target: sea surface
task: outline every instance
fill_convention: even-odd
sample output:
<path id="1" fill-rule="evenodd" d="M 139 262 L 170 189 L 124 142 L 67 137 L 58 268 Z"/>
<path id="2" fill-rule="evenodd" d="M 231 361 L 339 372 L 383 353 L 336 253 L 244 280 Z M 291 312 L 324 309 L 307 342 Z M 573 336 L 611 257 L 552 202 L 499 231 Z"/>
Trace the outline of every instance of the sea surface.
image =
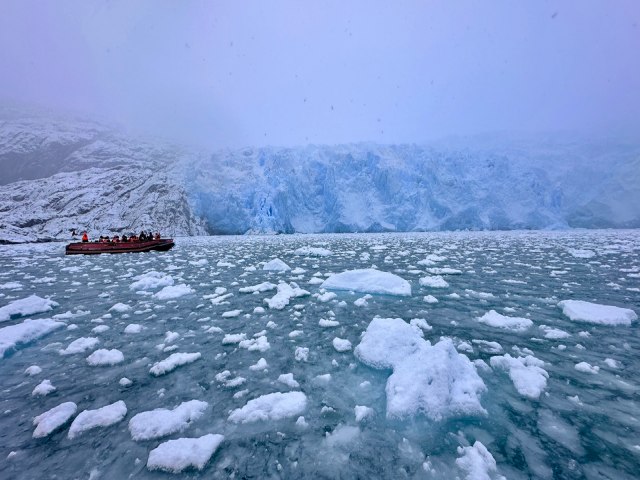
<path id="1" fill-rule="evenodd" d="M 561 300 L 578 300 L 630 309 L 640 314 L 640 231 L 600 231 L 554 232 L 487 232 L 219 237 L 179 238 L 171 252 L 65 257 L 63 244 L 0 246 L 0 307 L 34 294 L 58 303 L 53 309 L 0 322 L 0 329 L 30 319 L 52 318 L 66 324 L 46 336 L 9 348 L 0 361 L 0 479 L 253 478 L 479 478 L 631 479 L 640 476 L 640 337 L 637 319 L 627 326 L 596 325 L 569 319 L 558 305 Z M 424 339 L 434 345 L 446 337 L 472 362 L 486 387 L 479 400 L 486 413 L 455 414 L 436 421 L 423 411 L 401 417 L 387 416 L 387 383 L 392 370 L 371 368 L 353 354 L 373 318 L 419 319 Z M 149 452 L 168 439 L 200 437 L 210 433 L 224 435 L 224 440 L 202 469 L 188 468 L 179 474 L 148 469 Z M 75 402 L 78 414 L 123 400 L 127 416 L 113 424 L 89 429 L 69 439 L 70 420 L 45 438 L 33 438 L 33 418 L 65 402 Z M 158 408 L 170 409 L 191 399 L 208 403 L 204 414 L 173 434 L 134 442 L 128 424 L 133 415 Z M 411 296 L 384 295 L 322 290 L 320 283 L 334 273 L 367 268 L 393 273 L 411 284 Z M 229 414 L 264 394 L 299 391 L 307 397 L 303 411 L 277 419 L 268 417 L 245 423 L 231 422 Z M 491 357 L 507 355 L 539 358 L 549 379 L 537 399 L 521 394 L 505 369 L 492 367 Z M 310 293 L 293 298 L 280 310 L 267 306 L 277 290 L 242 294 L 239 289 L 264 283 L 286 283 Z M 492 310 L 504 316 L 530 319 L 534 324 L 520 331 L 491 326 L 476 320 Z M 200 358 L 158 377 L 149 372 L 153 365 L 176 352 L 201 354 Z M 118 349 L 125 360 L 110 366 L 91 366 L 86 359 L 96 349 Z M 60 354 L 71 342 L 81 337 L 99 340 L 80 354 Z M 244 339 L 267 338 L 252 350 L 225 335 L 244 334 Z M 492 458 L 468 456 L 469 462 L 459 461 L 478 441 Z M 277 258 L 292 269 L 287 271 L 264 271 L 263 264 Z M 44 396 L 31 393 L 45 379 L 56 389 Z M 440 276 L 448 286 L 422 286 L 419 279 Z M 348 340 L 353 348 L 338 352 L 333 339 Z M 370 407 L 365 418 L 356 419 L 355 406 Z M 141 279 L 158 278 L 159 285 L 132 285 Z M 30 365 L 42 368 L 39 374 L 25 374 Z M 250 369 L 263 357 L 268 367 Z M 456 383 L 456 372 L 451 370 L 447 382 Z M 320 326 L 321 318 L 335 326 Z M 583 361 L 591 368 L 575 369 Z M 418 371 L 430 365 L 413 365 Z M 295 251 L 308 246 L 307 254 Z"/>

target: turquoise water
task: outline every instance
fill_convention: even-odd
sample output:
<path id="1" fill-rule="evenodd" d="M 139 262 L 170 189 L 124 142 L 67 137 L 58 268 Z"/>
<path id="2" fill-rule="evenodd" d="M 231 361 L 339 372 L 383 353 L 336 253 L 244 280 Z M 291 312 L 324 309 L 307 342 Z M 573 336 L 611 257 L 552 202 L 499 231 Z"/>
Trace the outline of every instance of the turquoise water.
<path id="1" fill-rule="evenodd" d="M 456 464 L 458 449 L 480 440 L 495 460 L 497 468 L 488 478 L 636 478 L 640 463 L 640 374 L 638 320 L 630 326 L 603 326 L 571 321 L 556 304 L 562 300 L 573 299 L 628 308 L 640 314 L 640 234 L 632 231 L 612 231 L 346 235 L 180 238 L 172 251 L 161 253 L 64 257 L 64 244 L 5 246 L 0 249 L 0 307 L 32 294 L 58 302 L 57 308 L 27 318 L 57 318 L 67 326 L 8 352 L 0 363 L 0 478 L 169 478 L 177 475 L 147 470 L 148 452 L 169 439 L 222 433 L 226 438 L 201 472 L 190 468 L 179 475 L 185 478 L 466 478 L 467 473 Z M 434 343 L 447 336 L 471 361 L 508 353 L 513 356 L 531 354 L 543 361 L 549 382 L 537 400 L 519 394 L 504 369 L 477 368 L 487 388 L 480 400 L 487 414 L 433 421 L 421 414 L 401 419 L 387 419 L 385 386 L 391 371 L 377 370 L 360 363 L 352 351 L 336 352 L 331 341 L 338 336 L 356 346 L 373 317 L 424 318 L 432 328 L 424 337 Z M 326 303 L 316 296 L 321 286 L 309 280 L 348 270 L 373 267 L 405 278 L 412 285 L 411 297 L 373 295 L 362 307 L 353 304 L 365 294 L 342 291 Z M 34 439 L 32 418 L 68 400 L 76 403 L 79 411 L 98 408 L 123 399 L 129 411 L 123 421 L 67 439 L 69 423 L 44 439 Z M 127 423 L 134 414 L 157 408 L 170 408 L 193 399 L 209 403 L 204 415 L 181 432 L 152 440 L 133 442 Z M 298 416 L 236 425 L 228 420 L 229 413 L 263 394 L 302 390 L 308 401 L 303 415 L 307 426 L 296 424 Z M 266 282 L 294 282 L 311 295 L 293 298 L 283 310 L 271 310 L 263 301 L 277 292 L 242 294 L 238 289 Z M 157 270 L 193 292 L 167 301 L 153 296 L 161 287 L 142 292 L 129 289 L 136 276 Z M 534 326 L 518 333 L 477 323 L 476 318 L 493 309 L 506 316 L 530 318 Z M 158 378 L 148 372 L 152 365 L 176 352 L 201 352 L 201 358 Z M 254 352 L 222 341 L 226 334 L 246 333 L 247 339 L 262 331 L 271 348 Z M 90 367 L 85 358 L 97 348 L 120 349 L 125 361 L 114 366 Z M 458 269 L 460 274 L 442 274 L 449 287 L 421 287 L 418 280 L 435 267 Z M 83 353 L 63 356 L 58 352 L 80 337 L 98 337 L 99 344 Z M 275 258 L 305 272 L 263 272 L 262 264 Z M 334 253 L 324 257 L 301 257 L 293 252 L 303 246 L 322 247 Z M 32 396 L 33 388 L 47 378 L 57 390 L 45 396 Z M 215 377 L 225 370 L 246 381 L 231 387 Z M 358 423 L 355 418 L 355 405 L 372 407 L 373 415 Z M 570 334 L 560 339 L 546 338 L 542 324 Z M 294 389 L 277 380 L 287 372 L 300 384 Z M 575 370 L 580 361 L 600 368 L 596 374 Z M 296 360 L 296 347 L 309 348 L 307 361 Z M 269 364 L 266 370 L 249 369 L 262 357 Z M 337 320 L 339 326 L 321 328 L 319 319 Z M 34 364 L 43 370 L 33 377 L 23 373 Z M 440 257 L 430 265 L 418 264 L 432 253 Z M 123 333 L 130 323 L 142 326 L 138 333 Z M 481 341 L 499 342 L 500 351 L 494 351 Z M 21 323 L 25 318 L 11 318 L 0 327 Z M 177 339 L 165 343 L 167 332 L 178 333 Z M 119 385 L 123 376 L 132 381 L 130 386 Z M 120 302 L 130 309 L 109 310 Z M 234 310 L 242 310 L 237 316 L 221 316 Z M 232 293 L 218 305 L 212 300 Z M 427 294 L 437 298 L 437 303 L 426 302 Z M 96 333 L 93 328 L 103 325 L 110 328 Z"/>

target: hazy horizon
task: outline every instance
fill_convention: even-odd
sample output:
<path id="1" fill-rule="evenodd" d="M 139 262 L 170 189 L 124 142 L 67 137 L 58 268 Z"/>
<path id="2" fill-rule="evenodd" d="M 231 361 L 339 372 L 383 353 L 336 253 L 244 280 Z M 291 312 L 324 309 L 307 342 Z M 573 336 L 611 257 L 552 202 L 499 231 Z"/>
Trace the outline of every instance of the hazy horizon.
<path id="1" fill-rule="evenodd" d="M 303 5 L 292 1 L 262 3 L 206 2 L 39 2 L 4 2 L 0 19 L 0 104 L 33 105 L 59 112 L 77 112 L 87 117 L 116 124 L 133 134 L 158 137 L 183 144 L 217 149 L 270 146 L 283 147 L 361 143 L 394 144 L 424 144 L 457 136 L 467 137 L 504 132 L 527 135 L 562 131 L 588 135 L 640 138 L 640 64 L 640 6 L 635 2 L 574 1 L 527 4 L 456 2 L 403 2 L 391 5 L 380 2 L 321 2 Z"/>

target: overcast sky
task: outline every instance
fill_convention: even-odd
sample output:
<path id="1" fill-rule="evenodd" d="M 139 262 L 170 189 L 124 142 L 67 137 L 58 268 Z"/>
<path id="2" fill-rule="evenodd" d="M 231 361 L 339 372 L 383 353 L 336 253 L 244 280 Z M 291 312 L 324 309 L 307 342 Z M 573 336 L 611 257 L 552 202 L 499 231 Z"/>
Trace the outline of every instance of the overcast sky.
<path id="1" fill-rule="evenodd" d="M 494 131 L 558 131 L 600 132 L 640 137 L 640 4 L 639 0 L 493 1 L 227 1 L 95 0 L 65 1 L 0 0 L 0 100 L 83 112 L 114 121 L 135 133 L 153 134 L 190 144 L 221 147 L 374 141 L 381 143 L 421 142 L 447 135 L 466 135 Z"/>

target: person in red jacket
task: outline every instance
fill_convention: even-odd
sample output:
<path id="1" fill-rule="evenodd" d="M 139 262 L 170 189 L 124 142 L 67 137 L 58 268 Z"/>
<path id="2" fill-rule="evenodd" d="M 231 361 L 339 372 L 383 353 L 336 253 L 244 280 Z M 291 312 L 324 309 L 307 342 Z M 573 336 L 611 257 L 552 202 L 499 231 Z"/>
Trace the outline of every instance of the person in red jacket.
<path id="1" fill-rule="evenodd" d="M 88 241 L 88 236 L 86 231 L 83 231 L 82 238 L 82 242 L 88 242 L 89 240 Z"/>

